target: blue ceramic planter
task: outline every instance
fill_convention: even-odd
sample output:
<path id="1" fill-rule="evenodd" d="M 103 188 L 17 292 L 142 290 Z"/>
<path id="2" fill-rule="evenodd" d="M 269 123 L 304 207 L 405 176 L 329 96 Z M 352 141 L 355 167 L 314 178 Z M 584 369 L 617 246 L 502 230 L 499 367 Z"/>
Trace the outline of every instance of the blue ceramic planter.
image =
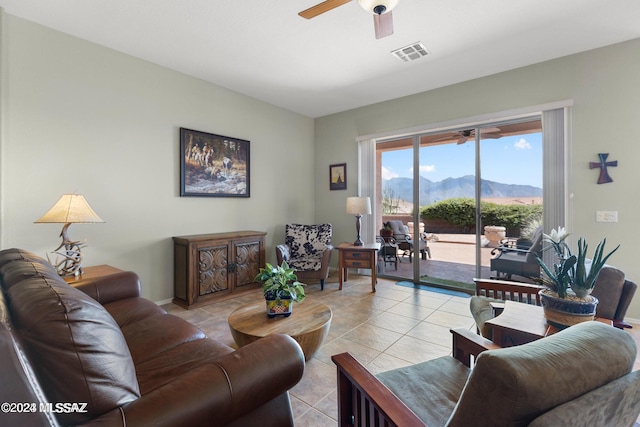
<path id="1" fill-rule="evenodd" d="M 292 311 L 293 302 L 291 298 L 278 298 L 269 296 L 265 296 L 268 317 L 272 318 L 278 315 L 281 315 L 285 317 L 289 317 L 291 315 Z"/>
<path id="2" fill-rule="evenodd" d="M 593 320 L 595 316 L 598 302 L 598 299 L 590 295 L 586 297 L 587 301 L 578 300 L 570 298 L 561 298 L 547 290 L 542 290 L 539 293 L 547 322 L 557 327 L 562 328 L 570 326 L 585 321 Z"/>

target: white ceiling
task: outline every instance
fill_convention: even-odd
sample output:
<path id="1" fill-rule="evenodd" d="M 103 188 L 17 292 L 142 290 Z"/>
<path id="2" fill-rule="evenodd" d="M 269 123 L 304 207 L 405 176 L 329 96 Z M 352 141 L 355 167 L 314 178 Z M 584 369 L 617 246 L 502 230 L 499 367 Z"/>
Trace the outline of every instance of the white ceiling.
<path id="1" fill-rule="evenodd" d="M 320 2 L 313 0 L 0 0 L 5 12 L 217 84 L 230 89 L 311 117 L 317 117 L 436 88 L 559 57 L 640 37 L 640 0 L 401 0 L 393 12 L 395 34 L 379 40 L 375 40 L 372 16 L 360 8 L 356 0 L 310 20 L 299 17 L 296 13 Z M 403 62 L 389 53 L 393 50 L 420 41 L 426 46 L 430 55 L 413 62 Z"/>

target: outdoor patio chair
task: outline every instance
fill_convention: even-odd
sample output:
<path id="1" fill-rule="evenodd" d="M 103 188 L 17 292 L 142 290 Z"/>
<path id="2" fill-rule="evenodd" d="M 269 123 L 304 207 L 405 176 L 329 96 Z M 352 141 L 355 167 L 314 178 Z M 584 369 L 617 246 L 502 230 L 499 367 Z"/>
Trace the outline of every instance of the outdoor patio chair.
<path id="1" fill-rule="evenodd" d="M 409 228 L 400 220 L 389 220 L 388 223 L 393 233 L 393 237 L 397 244 L 402 256 L 408 256 L 411 263 L 414 251 L 413 238 L 409 232 Z M 427 256 L 431 259 L 431 254 L 426 233 L 420 233 L 420 239 L 419 250 L 421 255 L 421 259 L 426 260 Z"/>
<path id="2" fill-rule="evenodd" d="M 331 357 L 338 368 L 338 426 L 394 426 L 407 427 L 440 426 L 457 427 L 522 426 L 541 427 L 574 425 L 603 426 L 632 426 L 640 413 L 640 370 L 633 371 L 637 350 L 636 343 L 630 334 L 598 322 L 583 322 L 552 335 L 520 346 L 502 348 L 464 328 L 453 330 L 453 356 L 446 356 L 374 375 L 347 352 Z"/>
<path id="3" fill-rule="evenodd" d="M 496 271 L 497 279 L 511 279 L 512 275 L 516 275 L 528 278 L 535 278 L 540 277 L 540 266 L 537 260 L 541 255 L 542 249 L 543 235 L 542 226 L 535 231 L 530 248 L 518 248 L 516 242 L 512 239 L 505 240 L 500 246 L 492 250 L 491 254 L 496 256 L 490 260 L 490 267 L 491 271 Z"/>
<path id="4" fill-rule="evenodd" d="M 394 265 L 396 271 L 397 270 L 398 256 L 398 245 L 393 237 L 387 237 L 377 236 L 376 240 L 381 246 L 378 252 L 378 257 L 382 260 L 382 264 L 384 268 L 386 268 L 386 264 L 390 264 Z"/>

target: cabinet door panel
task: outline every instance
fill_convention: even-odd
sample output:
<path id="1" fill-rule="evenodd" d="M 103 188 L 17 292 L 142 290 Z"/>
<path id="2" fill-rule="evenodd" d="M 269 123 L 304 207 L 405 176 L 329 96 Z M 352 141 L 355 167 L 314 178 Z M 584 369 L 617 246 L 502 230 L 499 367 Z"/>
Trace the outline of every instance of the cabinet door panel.
<path id="1" fill-rule="evenodd" d="M 244 242 L 235 244 L 236 261 L 235 266 L 236 282 L 236 286 L 239 287 L 256 282 L 254 280 L 261 266 L 261 258 L 260 241 L 255 241 L 253 242 Z"/>
<path id="2" fill-rule="evenodd" d="M 198 265 L 199 269 L 198 273 L 199 281 L 199 295 L 205 295 L 228 290 L 228 246 L 217 246 L 219 247 L 200 248 L 198 251 L 199 264 Z"/>

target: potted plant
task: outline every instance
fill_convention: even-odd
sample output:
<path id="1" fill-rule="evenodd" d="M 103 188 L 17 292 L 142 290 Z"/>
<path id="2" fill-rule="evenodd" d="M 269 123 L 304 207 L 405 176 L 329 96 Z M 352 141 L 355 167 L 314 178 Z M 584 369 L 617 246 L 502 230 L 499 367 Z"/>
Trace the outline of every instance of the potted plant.
<path id="1" fill-rule="evenodd" d="M 606 239 L 598 243 L 592 259 L 587 259 L 588 245 L 585 239 L 578 238 L 578 253 L 573 255 L 565 240 L 569 235 L 564 227 L 560 227 L 556 230 L 552 230 L 549 235 L 543 233 L 543 241 L 550 244 L 543 250 L 554 249 L 556 261 L 550 269 L 540 258 L 537 258 L 544 273 L 543 277 L 538 280 L 547 288 L 540 291 L 541 301 L 548 321 L 559 326 L 570 326 L 576 323 L 594 318 L 598 300 L 590 294 L 596 283 L 600 271 L 608 259 L 620 246 L 603 256 Z"/>
<path id="2" fill-rule="evenodd" d="M 298 281 L 294 269 L 290 267 L 286 261 L 283 261 L 281 266 L 274 266 L 268 263 L 265 264 L 265 268 L 261 268 L 255 279 L 255 280 L 263 283 L 262 287 L 266 301 L 268 317 L 272 318 L 278 315 L 283 315 L 287 317 L 291 315 L 293 302 L 300 302 L 304 300 L 305 296 L 304 287 L 306 285 Z"/>

